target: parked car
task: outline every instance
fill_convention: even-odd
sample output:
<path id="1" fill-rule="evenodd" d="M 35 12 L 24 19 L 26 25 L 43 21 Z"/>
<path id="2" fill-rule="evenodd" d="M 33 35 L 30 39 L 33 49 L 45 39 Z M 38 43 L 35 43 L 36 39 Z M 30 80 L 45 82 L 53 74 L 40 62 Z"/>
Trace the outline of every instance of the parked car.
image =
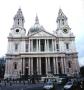
<path id="1" fill-rule="evenodd" d="M 77 85 L 73 83 L 75 82 L 70 81 L 68 82 L 64 85 L 64 90 L 74 90 L 74 89 L 76 86 Z"/>
<path id="2" fill-rule="evenodd" d="M 54 90 L 54 86 L 53 82 L 49 81 L 45 83 L 43 87 L 43 90 Z"/>

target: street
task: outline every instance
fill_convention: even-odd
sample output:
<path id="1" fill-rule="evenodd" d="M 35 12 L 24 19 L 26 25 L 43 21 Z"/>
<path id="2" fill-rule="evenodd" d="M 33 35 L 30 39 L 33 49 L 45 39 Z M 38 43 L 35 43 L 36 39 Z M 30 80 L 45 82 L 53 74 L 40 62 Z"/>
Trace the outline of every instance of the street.
<path id="1" fill-rule="evenodd" d="M 11 84 L 5 84 L 7 85 L 4 84 L 0 86 L 0 90 L 43 90 L 43 84 L 24 84 L 26 85 L 22 84 L 13 84 L 9 85 Z M 63 87 L 60 85 L 61 86 L 57 85 L 56 86 L 55 90 L 63 90 Z"/>

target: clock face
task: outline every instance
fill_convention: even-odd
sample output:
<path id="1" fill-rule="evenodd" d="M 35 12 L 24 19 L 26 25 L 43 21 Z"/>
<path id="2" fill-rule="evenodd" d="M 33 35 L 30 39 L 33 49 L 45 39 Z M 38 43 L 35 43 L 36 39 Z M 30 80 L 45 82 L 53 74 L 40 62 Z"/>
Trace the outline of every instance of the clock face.
<path id="1" fill-rule="evenodd" d="M 67 29 L 63 29 L 64 34 L 65 33 L 68 33 L 68 30 Z"/>
<path id="2" fill-rule="evenodd" d="M 19 31 L 19 29 L 16 29 L 17 34 Z"/>

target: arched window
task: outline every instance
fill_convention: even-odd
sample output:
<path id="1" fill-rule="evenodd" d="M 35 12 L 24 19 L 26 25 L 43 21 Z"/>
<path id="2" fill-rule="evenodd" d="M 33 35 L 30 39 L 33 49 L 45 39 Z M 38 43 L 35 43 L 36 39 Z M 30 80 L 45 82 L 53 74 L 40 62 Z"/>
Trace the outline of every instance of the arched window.
<path id="1" fill-rule="evenodd" d="M 17 69 L 17 64 L 18 63 L 14 62 L 14 69 Z"/>
<path id="2" fill-rule="evenodd" d="M 18 49 L 18 45 L 19 44 L 15 43 L 15 51 L 19 50 Z"/>
<path id="3" fill-rule="evenodd" d="M 66 49 L 69 49 L 69 43 L 66 43 Z"/>
<path id="4" fill-rule="evenodd" d="M 57 42 L 56 47 L 57 51 L 59 51 L 59 44 Z"/>
<path id="5" fill-rule="evenodd" d="M 68 67 L 71 68 L 71 61 L 68 61 Z"/>

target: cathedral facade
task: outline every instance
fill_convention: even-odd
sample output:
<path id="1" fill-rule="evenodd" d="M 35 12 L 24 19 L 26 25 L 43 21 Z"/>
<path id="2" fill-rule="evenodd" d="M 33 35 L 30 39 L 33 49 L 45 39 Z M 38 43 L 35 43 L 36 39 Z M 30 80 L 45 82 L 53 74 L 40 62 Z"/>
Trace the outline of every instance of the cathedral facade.
<path id="1" fill-rule="evenodd" d="M 76 50 L 75 41 L 75 37 L 71 31 L 71 29 L 68 24 L 68 19 L 65 15 L 61 9 L 59 9 L 57 20 L 56 19 L 57 24 L 57 28 L 53 34 L 46 31 L 44 27 L 41 24 L 40 26 L 39 20 L 37 15 L 36 14 L 35 21 L 35 22 L 33 26 L 29 29 L 27 34 L 26 35 L 26 30 L 24 27 L 24 22 L 25 22 L 23 14 L 21 10 L 22 9 L 18 9 L 18 10 L 15 16 L 14 17 L 14 22 L 9 34 L 8 39 L 8 46 L 7 50 L 6 59 L 5 73 L 4 78 L 9 78 L 7 77 L 15 78 L 19 78 L 21 74 L 22 75 L 33 75 L 35 74 L 43 76 L 45 75 L 45 76 L 49 74 L 47 73 L 53 73 L 51 74 L 56 75 L 65 74 L 71 76 L 76 72 L 79 73 L 78 54 Z"/>

